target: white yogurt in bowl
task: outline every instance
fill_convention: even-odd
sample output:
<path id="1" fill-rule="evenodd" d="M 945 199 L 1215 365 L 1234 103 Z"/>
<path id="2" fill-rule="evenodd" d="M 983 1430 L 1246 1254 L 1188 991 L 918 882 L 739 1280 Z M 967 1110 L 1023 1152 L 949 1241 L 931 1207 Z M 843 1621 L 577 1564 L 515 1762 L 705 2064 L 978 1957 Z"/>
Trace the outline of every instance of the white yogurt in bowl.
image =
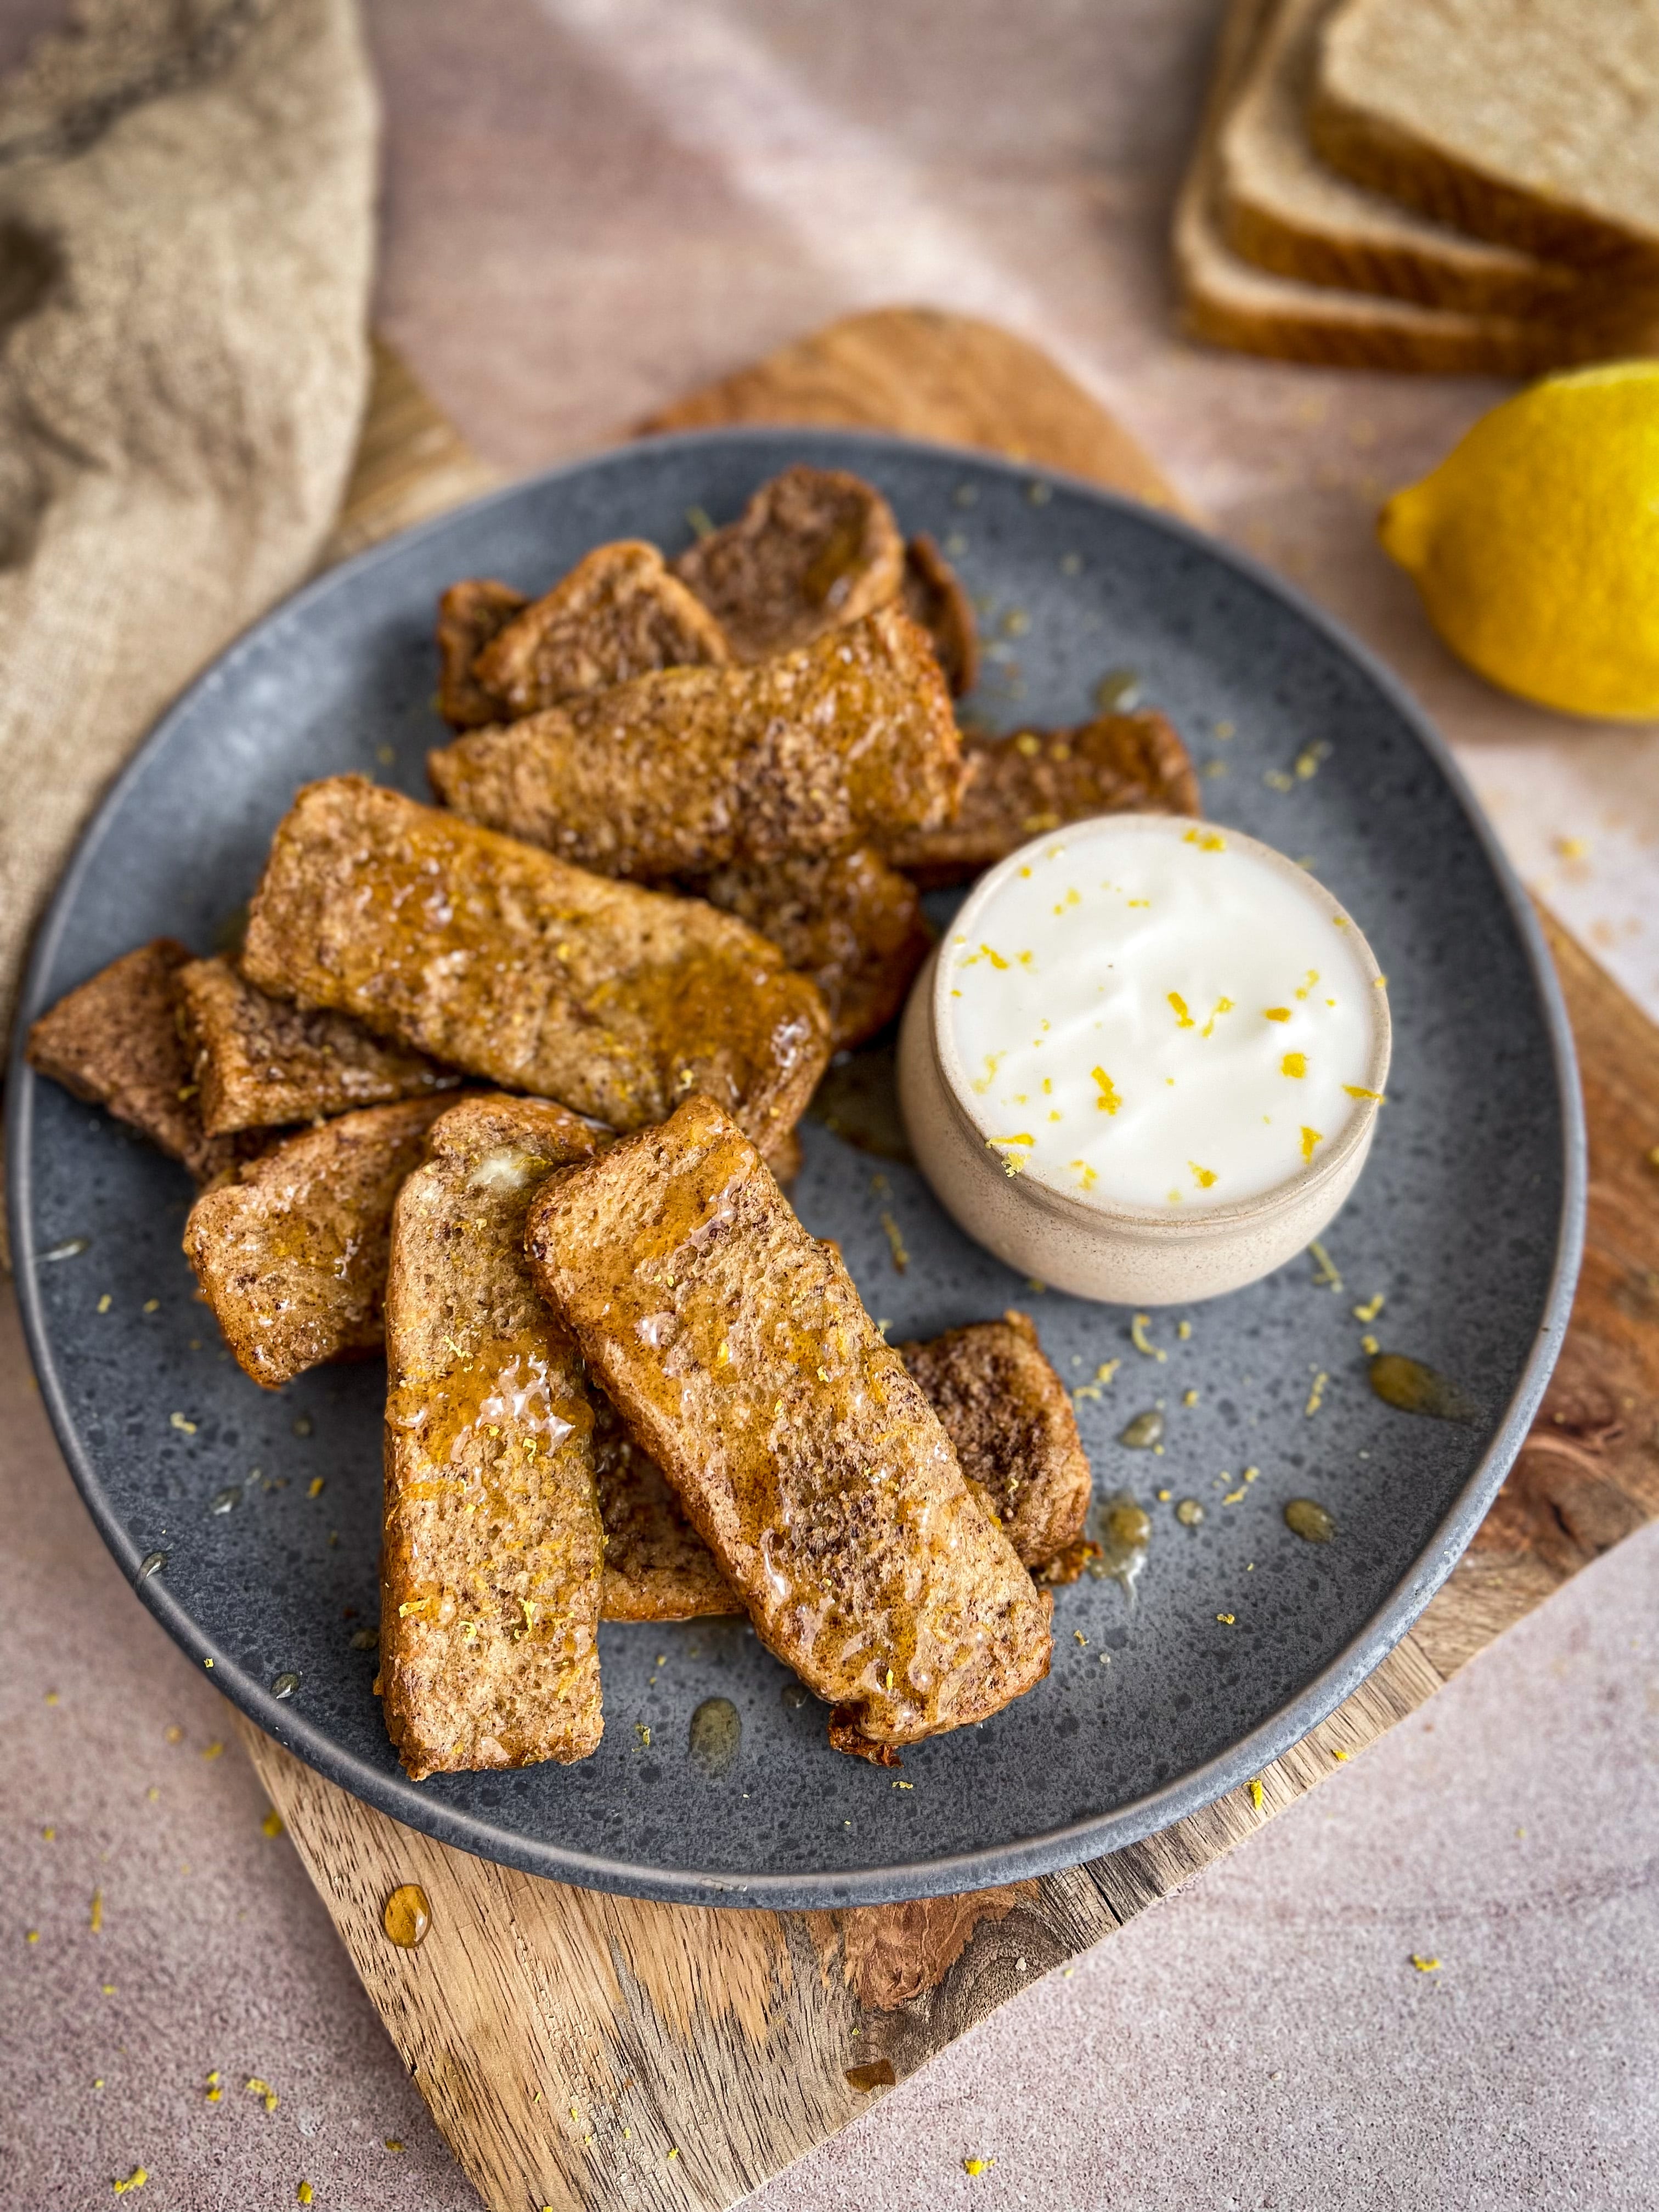
<path id="1" fill-rule="evenodd" d="M 970 1232 L 1013 1265 L 1080 1294 L 1147 1303 L 1212 1295 L 1268 1272 L 1319 1232 L 1351 1189 L 1368 1151 L 1386 1079 L 1390 1034 L 1383 979 L 1354 921 L 1304 870 L 1243 834 L 1178 817 L 1119 815 L 1073 824 L 1034 841 L 990 872 L 972 892 L 911 998 L 901 1043 L 900 1094 L 915 1150 L 938 1195 Z"/>

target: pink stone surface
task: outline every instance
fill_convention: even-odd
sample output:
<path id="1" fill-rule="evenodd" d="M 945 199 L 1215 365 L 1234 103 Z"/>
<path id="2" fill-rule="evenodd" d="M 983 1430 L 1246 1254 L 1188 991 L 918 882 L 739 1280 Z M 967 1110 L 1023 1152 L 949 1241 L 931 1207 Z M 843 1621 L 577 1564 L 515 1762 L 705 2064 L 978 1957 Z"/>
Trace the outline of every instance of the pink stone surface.
<path id="1" fill-rule="evenodd" d="M 1381 492 L 1433 464 L 1498 386 L 1303 371 L 1191 349 L 1172 336 L 1162 233 L 1195 114 L 1214 9 L 1189 0 L 372 0 L 368 13 L 389 121 L 381 322 L 482 453 L 514 470 L 595 445 L 641 413 L 844 310 L 912 300 L 999 317 L 1051 348 L 1139 434 L 1222 529 L 1296 576 L 1393 659 L 1448 729 L 1527 872 L 1652 1012 L 1659 1012 L 1659 754 L 1653 732 L 1571 726 L 1490 692 L 1443 653 L 1370 534 Z M 1371 2208 L 1648 2207 L 1659 2201 L 1659 1528 L 1600 1561 L 1467 1670 L 1437 1702 L 1175 1899 L 1012 2004 L 756 2200 L 770 2209 L 926 2207 Z M 289 2204 L 308 2179 L 319 2211 L 439 2212 L 476 2204 L 385 2038 L 287 1838 L 262 1832 L 265 1804 L 217 1698 L 126 1591 L 74 1494 L 28 1380 L 9 1300 L 0 1318 L 0 2139 L 9 2201 L 32 2212 L 108 2202 L 113 2179 L 148 2167 L 143 2212 L 216 2212 Z M 4 0 L 0 61 L 59 10 L 44 0 Z"/>

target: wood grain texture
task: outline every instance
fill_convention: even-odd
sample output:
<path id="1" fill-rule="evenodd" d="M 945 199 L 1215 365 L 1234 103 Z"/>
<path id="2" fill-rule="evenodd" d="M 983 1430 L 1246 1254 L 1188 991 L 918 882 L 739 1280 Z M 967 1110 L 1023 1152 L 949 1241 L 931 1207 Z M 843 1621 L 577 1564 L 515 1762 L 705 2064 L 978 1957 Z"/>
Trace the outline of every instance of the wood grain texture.
<path id="1" fill-rule="evenodd" d="M 1423 1704 L 1457 1668 L 1591 1559 L 1659 1511 L 1659 1031 L 1546 916 L 1579 1046 L 1590 1136 L 1590 1209 L 1585 1267 L 1565 1350 L 1537 1425 L 1469 1552 L 1412 1631 L 1340 1710 L 1245 1789 L 1138 1844 L 1060 1875 L 970 1895 L 828 1915 L 697 1911 L 603 1896 L 489 1866 L 396 1825 L 314 1774 L 244 1722 L 241 1734 L 383 2019 L 459 2162 L 495 2212 L 544 2205 L 725 2208 L 813 2147 L 1033 1979 L 1087 1948 L 1226 1851 Z M 1176 505 L 1150 461 L 1076 386 L 1018 339 L 956 318 L 889 310 L 843 322 L 655 419 L 653 428 L 754 419 L 847 422 L 986 445 Z M 397 361 L 382 348 L 355 493 L 335 542 L 351 550 L 489 480 Z M 417 1952 L 398 1951 L 380 1929 L 385 1897 L 406 1881 L 419 1881 L 432 1904 L 432 1931 Z"/>
<path id="2" fill-rule="evenodd" d="M 1193 513 L 1139 443 L 1063 370 L 1035 346 L 994 325 L 938 310 L 887 308 L 846 318 L 647 418 L 641 433 L 701 428 L 744 422 L 788 422 L 853 427 L 983 447 L 1012 458 L 1087 477 L 1159 508 Z"/>

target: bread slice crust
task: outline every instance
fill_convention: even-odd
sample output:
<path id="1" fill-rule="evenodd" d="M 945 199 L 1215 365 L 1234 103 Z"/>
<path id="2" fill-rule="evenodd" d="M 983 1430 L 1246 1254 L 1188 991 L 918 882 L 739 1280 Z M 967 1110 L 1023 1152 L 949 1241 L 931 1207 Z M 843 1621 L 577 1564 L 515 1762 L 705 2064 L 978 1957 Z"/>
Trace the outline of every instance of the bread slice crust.
<path id="1" fill-rule="evenodd" d="M 400 1185 L 422 1157 L 428 1129 L 450 1101 L 429 1097 L 355 1111 L 289 1137 L 198 1198 L 187 1218 L 182 1246 L 227 1342 L 243 1370 L 264 1388 L 277 1389 L 317 1364 L 374 1352 L 381 1343 L 392 1207 Z"/>
<path id="2" fill-rule="evenodd" d="M 769 1647 L 837 1711 L 847 1747 L 882 1751 L 987 1717 L 1042 1679 L 1052 1651 L 1047 1605 L 963 1471 L 924 1394 L 866 1314 L 839 1256 L 804 1230 L 747 1137 L 711 1099 L 693 1097 L 665 1122 L 550 1181 L 532 1206 L 526 1244 L 536 1283 L 567 1322 L 635 1440 L 660 1465 Z"/>
<path id="3" fill-rule="evenodd" d="M 782 1139 L 803 1110 L 829 1054 L 829 1019 L 815 986 L 786 969 L 775 946 L 708 905 L 599 878 L 535 848 L 352 776 L 307 786 L 277 830 L 251 914 L 241 968 L 257 987 L 302 1006 L 347 1012 L 375 1032 L 501 1085 L 550 1097 L 621 1130 L 662 1119 L 679 1098 L 699 1088 L 720 1099 L 769 1150 Z"/>
<path id="4" fill-rule="evenodd" d="M 382 1703 L 388 1729 L 410 1775 L 580 1760 L 598 1747 L 603 1727 L 597 1636 L 605 1539 L 593 1477 L 591 1407 L 574 1343 L 537 1295 L 522 1258 L 525 1214 L 538 1183 L 553 1170 L 589 1152 L 599 1139 L 577 1117 L 546 1102 L 495 1095 L 453 1104 L 432 1127 L 426 1160 L 404 1182 L 395 1208 L 386 1304 L 387 1370 L 380 1651 Z"/>
<path id="5" fill-rule="evenodd" d="M 476 732 L 429 755 L 428 769 L 441 799 L 467 819 L 532 842 L 594 872 L 644 881 L 705 874 L 731 864 L 768 865 L 790 856 L 842 852 L 881 833 L 943 824 L 955 815 L 961 776 L 960 741 L 945 684 L 927 635 L 895 605 L 801 648 L 747 668 L 672 668 L 498 728 Z"/>

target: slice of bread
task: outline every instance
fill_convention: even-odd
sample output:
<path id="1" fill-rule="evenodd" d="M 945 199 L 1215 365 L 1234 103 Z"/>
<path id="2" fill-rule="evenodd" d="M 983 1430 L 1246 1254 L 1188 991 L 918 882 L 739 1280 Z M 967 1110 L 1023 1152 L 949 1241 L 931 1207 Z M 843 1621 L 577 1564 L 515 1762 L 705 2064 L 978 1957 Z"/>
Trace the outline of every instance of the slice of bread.
<path id="1" fill-rule="evenodd" d="M 1171 240 L 1184 329 L 1196 339 L 1238 350 L 1323 366 L 1523 377 L 1562 365 L 1606 357 L 1610 345 L 1593 326 L 1474 313 L 1307 283 L 1259 268 L 1232 250 L 1224 235 L 1218 204 L 1215 148 L 1233 99 L 1261 34 L 1272 18 L 1274 0 L 1233 0 L 1224 21 L 1203 127 L 1176 204 Z"/>
<path id="2" fill-rule="evenodd" d="M 667 669 L 497 728 L 476 732 L 428 756 L 431 781 L 442 800 L 467 819 L 546 848 L 579 866 L 643 881 L 708 872 L 738 861 L 769 864 L 792 855 L 842 852 L 884 830 L 934 826 L 953 818 L 960 789 L 960 741 L 946 686 L 927 635 L 895 602 L 805 647 L 749 666 Z"/>
<path id="3" fill-rule="evenodd" d="M 708 1616 L 741 1614 L 744 1608 L 655 1462 L 631 1440 L 617 1411 L 602 1389 L 590 1382 L 596 1484 L 605 1540 L 601 1613 L 602 1620 L 663 1623 Z"/>
<path id="4" fill-rule="evenodd" d="M 684 583 L 669 573 L 657 548 L 641 540 L 622 540 L 602 545 L 586 556 L 550 592 L 514 616 L 477 654 L 471 666 L 471 678 L 484 694 L 501 705 L 501 720 L 515 720 L 571 697 L 608 688 L 651 672 L 672 666 L 725 665 L 732 656 L 718 623 Z"/>
<path id="5" fill-rule="evenodd" d="M 903 579 L 905 549 L 890 508 L 881 494 L 854 474 L 799 464 L 760 486 L 736 521 L 704 535 L 673 562 L 674 572 L 714 616 L 739 660 L 757 661 L 803 647 L 887 604 L 900 592 Z"/>
<path id="6" fill-rule="evenodd" d="M 486 690 L 472 672 L 475 659 L 528 603 L 526 595 L 497 580 L 465 579 L 451 586 L 441 597 L 436 632 L 441 672 L 435 703 L 442 718 L 456 729 L 485 726 L 507 718 L 503 702 Z"/>
<path id="7" fill-rule="evenodd" d="M 692 1098 L 669 1120 L 550 1180 L 532 1202 L 525 1243 L 535 1282 L 574 1331 L 592 1371 L 615 1401 L 634 1439 L 659 1464 L 768 1646 L 822 1698 L 842 1707 L 835 1741 L 866 1756 L 987 1717 L 1042 1679 L 1052 1652 L 1047 1605 L 963 1471 L 927 1398 L 868 1317 L 838 1255 L 805 1230 L 744 1133 L 707 1098 Z"/>
<path id="8" fill-rule="evenodd" d="M 736 915 L 778 947 L 788 966 L 813 978 L 830 1012 L 832 1048 L 840 1051 L 866 1041 L 896 1015 L 933 940 L 922 918 L 917 888 L 867 847 L 830 858 L 797 858 L 757 868 L 726 868 L 686 885 L 723 911 Z"/>
<path id="9" fill-rule="evenodd" d="M 907 542 L 902 598 L 908 613 L 929 634 L 952 696 L 960 697 L 973 689 L 979 673 L 980 654 L 976 620 L 971 602 L 957 574 L 930 535 L 920 532 Z"/>
<path id="10" fill-rule="evenodd" d="M 1334 0 L 1276 0 L 1218 138 L 1216 185 L 1223 232 L 1232 251 L 1263 269 L 1308 283 L 1364 293 L 1377 293 L 1472 313 L 1525 317 L 1570 307 L 1583 282 L 1575 270 L 1510 247 L 1475 240 L 1364 188 L 1318 160 L 1309 137 L 1306 115 L 1321 33 Z"/>
<path id="11" fill-rule="evenodd" d="M 597 1138 L 577 1117 L 544 1102 L 491 1095 L 453 1104 L 432 1128 L 426 1161 L 404 1182 L 395 1207 L 386 1306 L 387 1364 L 380 1650 L 382 1704 L 388 1729 L 410 1775 L 580 1760 L 597 1748 L 603 1730 L 597 1630 L 605 1540 L 594 1483 L 591 1410 L 580 1360 L 568 1334 L 535 1292 L 522 1254 L 526 1209 L 549 1172 L 592 1151 Z"/>
<path id="12" fill-rule="evenodd" d="M 346 1014 L 299 1009 L 255 988 L 224 958 L 191 962 L 178 973 L 184 1031 L 190 1047 L 204 1126 L 210 1134 L 319 1121 L 361 1108 L 457 1088 L 462 1078 L 422 1054 L 383 1043 Z"/>
<path id="13" fill-rule="evenodd" d="M 956 821 L 941 827 L 899 833 L 883 842 L 889 863 L 928 889 L 969 880 L 1033 836 L 1067 822 L 1120 811 L 1198 814 L 1201 811 L 1196 775 L 1183 743 L 1166 718 L 1154 711 L 1106 714 L 1073 728 L 994 738 L 969 736 L 963 744 L 969 776 Z"/>
<path id="14" fill-rule="evenodd" d="M 538 849 L 349 775 L 307 786 L 278 829 L 250 914 L 242 972 L 271 995 L 350 1013 L 373 1030 L 496 1084 L 549 1097 L 622 1130 L 659 1120 L 694 1089 L 720 1099 L 770 1152 L 799 1118 L 829 1056 L 829 1018 L 815 985 L 787 969 L 776 948 L 738 921 L 705 904 L 590 876 Z"/>
<path id="15" fill-rule="evenodd" d="M 1651 280 L 1659 265 L 1659 23 L 1650 0 L 1343 0 L 1323 28 L 1309 115 L 1313 145 L 1324 161 L 1360 183 L 1472 234 L 1588 269 L 1624 269 Z"/>
<path id="16" fill-rule="evenodd" d="M 186 1221 L 182 1246 L 231 1350 L 246 1372 L 264 1387 L 276 1389 L 317 1364 L 376 1350 L 380 1344 L 392 1207 L 398 1188 L 422 1157 L 428 1129 L 451 1101 L 429 1097 L 356 1111 L 289 1137 L 198 1197 Z"/>
<path id="17" fill-rule="evenodd" d="M 30 1065 L 83 1100 L 101 1105 L 206 1183 L 234 1164 L 237 1149 L 232 1141 L 205 1132 L 189 1048 L 183 1035 L 179 976 L 193 960 L 188 948 L 171 939 L 159 939 L 117 959 L 58 1002 L 29 1031 L 26 1055 Z"/>
<path id="18" fill-rule="evenodd" d="M 925 1342 L 904 1343 L 896 1347 L 951 1437 L 965 1477 L 981 1489 L 1024 1565 L 1036 1568 L 1054 1558 L 1080 1537 L 1090 1502 L 1092 1474 L 1079 1437 L 1070 1394 L 1045 1356 L 1030 1317 L 1012 1309 L 1000 1321 L 969 1324 Z"/>
<path id="19" fill-rule="evenodd" d="M 984 1495 L 1024 1564 L 1046 1581 L 1074 1581 L 1092 1547 L 1079 1541 L 1091 1496 L 1091 1478 L 1066 1386 L 1046 1358 L 1029 1318 L 1011 1310 L 1001 1321 L 966 1325 L 933 1340 L 896 1346 L 955 1447 L 964 1477 Z M 609 1398 L 595 1385 L 594 1464 L 607 1544 L 602 1619 L 665 1621 L 743 1611 L 741 1605 L 655 1462 L 631 1440 Z"/>

